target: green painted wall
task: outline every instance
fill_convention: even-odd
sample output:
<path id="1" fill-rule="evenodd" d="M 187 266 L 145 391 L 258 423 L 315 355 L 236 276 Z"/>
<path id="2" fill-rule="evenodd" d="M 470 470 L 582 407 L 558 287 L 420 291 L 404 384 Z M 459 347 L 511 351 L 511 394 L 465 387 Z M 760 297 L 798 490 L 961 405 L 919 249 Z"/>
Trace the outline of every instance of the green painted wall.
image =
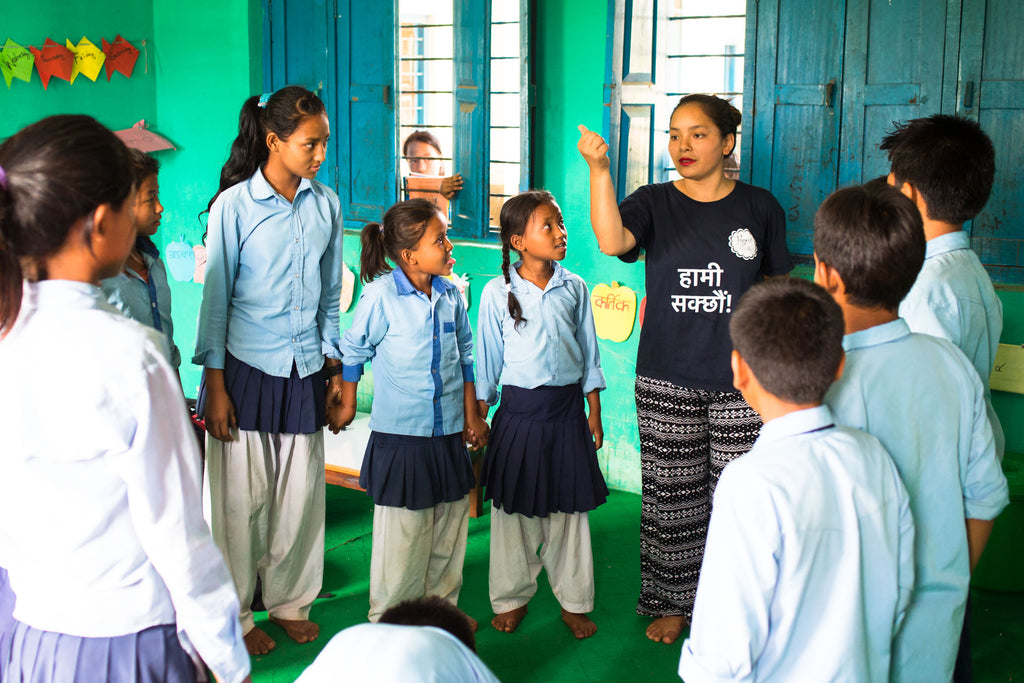
<path id="1" fill-rule="evenodd" d="M 48 89 L 44 90 L 38 74 L 34 68 L 29 83 L 14 78 L 10 89 L 0 80 L 0 138 L 8 137 L 26 125 L 46 116 L 63 113 L 82 113 L 91 115 L 112 129 L 124 129 L 141 119 L 152 122 L 156 115 L 155 43 L 153 25 L 153 8 L 150 3 L 133 0 L 110 0 L 100 3 L 64 2 L 46 0 L 39 2 L 5 3 L 0 28 L 0 45 L 9 38 L 24 46 L 41 47 L 47 37 L 64 46 L 66 39 L 75 44 L 84 36 L 101 48 L 101 37 L 112 42 L 118 33 L 141 50 L 131 79 L 115 72 L 108 84 L 105 67 L 94 82 L 80 74 L 72 84 L 57 78 L 50 78 Z"/>

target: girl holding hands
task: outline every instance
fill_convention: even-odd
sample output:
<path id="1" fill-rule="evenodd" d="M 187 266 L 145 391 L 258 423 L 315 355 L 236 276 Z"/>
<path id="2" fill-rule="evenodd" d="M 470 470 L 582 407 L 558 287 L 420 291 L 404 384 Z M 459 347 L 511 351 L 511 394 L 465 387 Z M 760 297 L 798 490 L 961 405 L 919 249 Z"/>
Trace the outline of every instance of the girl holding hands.
<path id="1" fill-rule="evenodd" d="M 497 401 L 501 383 L 501 404 L 493 420 L 491 437 L 481 473 L 487 497 L 492 499 L 489 590 L 496 629 L 510 633 L 518 627 L 537 588 L 536 579 L 542 567 L 546 569 L 552 589 L 561 606 L 561 617 L 577 638 L 590 637 L 598 628 L 587 615 L 594 608 L 594 579 L 588 512 L 604 502 L 608 493 L 595 453 L 603 443 L 599 392 L 606 387 L 601 366 L 588 290 L 582 279 L 559 265 L 566 255 L 567 235 L 559 206 L 549 192 L 533 190 L 509 199 L 501 209 L 502 274 L 487 284 L 481 298 L 478 329 L 480 379 L 477 385 L 478 408 L 483 418 Z M 516 252 L 520 260 L 510 266 L 510 250 Z"/>
<path id="2" fill-rule="evenodd" d="M 445 218 L 428 199 L 413 199 L 395 204 L 385 214 L 381 224 L 369 223 L 361 232 L 361 279 L 366 282 L 351 323 L 341 342 L 344 363 L 342 401 L 332 412 L 333 431 L 350 423 L 356 412 L 356 388 L 366 362 L 373 360 L 374 398 L 370 422 L 371 434 L 361 467 L 360 484 L 374 500 L 369 620 L 375 622 L 387 608 L 407 600 L 435 594 L 457 605 L 468 534 L 469 494 L 475 482 L 466 442 L 479 446 L 487 444 L 488 427 L 476 411 L 471 329 L 464 300 L 454 285 L 442 276 L 450 274 L 454 261 Z"/>

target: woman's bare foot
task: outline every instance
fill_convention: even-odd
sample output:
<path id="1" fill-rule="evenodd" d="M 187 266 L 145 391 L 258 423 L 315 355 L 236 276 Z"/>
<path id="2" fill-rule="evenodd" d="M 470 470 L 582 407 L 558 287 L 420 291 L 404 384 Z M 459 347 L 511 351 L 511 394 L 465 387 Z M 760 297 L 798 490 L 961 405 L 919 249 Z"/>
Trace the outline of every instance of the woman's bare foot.
<path id="1" fill-rule="evenodd" d="M 505 633 L 510 633 L 515 631 L 527 613 L 527 604 L 514 609 L 497 615 L 492 619 L 491 623 L 494 628 Z"/>
<path id="2" fill-rule="evenodd" d="M 597 630 L 597 626 L 586 614 L 569 612 L 562 607 L 561 612 L 562 619 L 570 629 L 575 637 L 579 639 L 587 638 L 595 634 Z"/>
<path id="3" fill-rule="evenodd" d="M 669 615 L 655 618 L 647 628 L 646 633 L 647 637 L 654 641 L 669 644 L 673 643 L 680 635 L 683 629 L 687 626 L 688 622 L 685 616 L 681 615 Z"/>
<path id="4" fill-rule="evenodd" d="M 307 620 L 284 620 L 270 615 L 269 620 L 273 623 L 279 626 L 294 640 L 299 643 L 306 643 L 315 640 L 319 635 L 319 626 L 314 622 Z"/>
<path id="5" fill-rule="evenodd" d="M 244 640 L 248 653 L 253 656 L 267 654 L 276 647 L 276 642 L 265 632 L 258 627 L 254 627 L 244 635 Z"/>

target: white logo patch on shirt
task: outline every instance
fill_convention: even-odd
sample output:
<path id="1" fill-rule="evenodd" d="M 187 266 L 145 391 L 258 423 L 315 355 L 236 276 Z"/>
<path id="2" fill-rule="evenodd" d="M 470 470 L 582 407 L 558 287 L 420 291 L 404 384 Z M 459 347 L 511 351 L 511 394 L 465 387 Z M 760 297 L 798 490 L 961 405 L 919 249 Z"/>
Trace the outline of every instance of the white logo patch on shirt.
<path id="1" fill-rule="evenodd" d="M 755 258 L 758 252 L 756 240 L 750 231 L 746 228 L 738 228 L 731 233 L 729 237 L 729 246 L 732 252 L 737 256 L 745 260 L 751 260 Z"/>

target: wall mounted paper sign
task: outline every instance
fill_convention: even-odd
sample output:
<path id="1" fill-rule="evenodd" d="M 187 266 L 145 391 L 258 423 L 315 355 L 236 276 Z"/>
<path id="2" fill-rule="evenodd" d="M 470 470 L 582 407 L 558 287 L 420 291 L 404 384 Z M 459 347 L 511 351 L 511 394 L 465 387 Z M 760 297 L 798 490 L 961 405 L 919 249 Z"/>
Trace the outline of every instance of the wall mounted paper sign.
<path id="1" fill-rule="evenodd" d="M 990 377 L 990 385 L 992 390 L 996 390 L 1024 394 L 1024 346 L 1007 344 L 999 344 L 992 373 Z"/>
<path id="2" fill-rule="evenodd" d="M 339 311 L 343 313 L 347 312 L 351 307 L 353 301 L 355 288 L 355 276 L 352 270 L 349 269 L 347 264 L 342 263 L 342 286 L 339 301 Z"/>
<path id="3" fill-rule="evenodd" d="M 103 52 L 84 36 L 83 36 L 77 45 L 72 44 L 70 40 L 66 40 L 66 46 L 74 55 L 74 64 L 70 80 L 72 84 L 80 73 L 94 82 L 101 71 L 105 56 Z"/>
<path id="4" fill-rule="evenodd" d="M 198 284 L 205 284 L 205 269 L 207 261 L 207 251 L 205 245 L 199 244 L 192 247 L 195 258 L 195 266 L 192 280 Z"/>
<path id="5" fill-rule="evenodd" d="M 36 69 L 39 74 L 45 89 L 47 89 L 50 78 L 54 76 L 64 80 L 70 81 L 72 72 L 74 68 L 74 54 L 69 50 L 48 38 L 41 49 L 30 46 L 34 59 Z"/>
<path id="6" fill-rule="evenodd" d="M 112 44 L 105 39 L 101 39 L 102 50 L 105 55 L 106 74 L 109 83 L 113 72 L 120 72 L 126 77 L 131 77 L 132 72 L 140 51 L 118 34 Z"/>
<path id="7" fill-rule="evenodd" d="M 618 342 L 628 339 L 632 331 L 637 312 L 636 293 L 628 287 L 621 286 L 613 281 L 610 286 L 603 283 L 597 285 L 591 293 L 591 303 L 594 315 L 596 331 L 598 337 Z"/>
<path id="8" fill-rule="evenodd" d="M 181 235 L 178 241 L 169 243 L 164 251 L 164 258 L 172 277 L 177 281 L 188 282 L 193 279 L 195 268 L 195 254 L 191 245 L 185 240 L 185 236 Z"/>
<path id="9" fill-rule="evenodd" d="M 35 61 L 32 52 L 28 49 L 16 43 L 12 39 L 8 38 L 0 55 L 0 68 L 9 89 L 13 78 L 17 78 L 26 82 L 30 82 L 31 72 Z"/>
<path id="10" fill-rule="evenodd" d="M 117 131 L 114 132 L 122 141 L 125 145 L 139 150 L 145 152 L 149 152 L 170 149 L 176 149 L 171 142 L 159 135 L 147 129 L 144 120 L 140 120 L 130 128 Z"/>
<path id="11" fill-rule="evenodd" d="M 642 328 L 644 321 L 646 306 L 646 302 L 647 298 L 646 294 L 642 299 L 639 306 L 639 316 L 638 314 L 640 328 Z"/>

